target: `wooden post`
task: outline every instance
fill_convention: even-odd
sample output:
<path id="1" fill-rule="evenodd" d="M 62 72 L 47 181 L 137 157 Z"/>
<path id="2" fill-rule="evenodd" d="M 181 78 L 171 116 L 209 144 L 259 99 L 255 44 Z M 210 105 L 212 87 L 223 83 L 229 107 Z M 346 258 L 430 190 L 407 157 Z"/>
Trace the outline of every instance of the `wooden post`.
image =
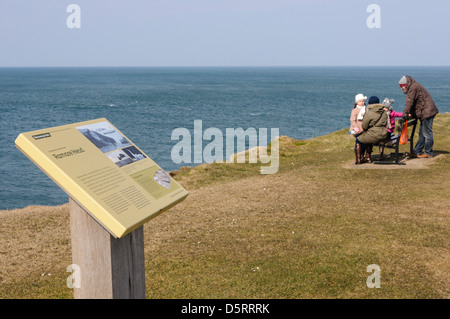
<path id="1" fill-rule="evenodd" d="M 137 229 L 121 238 L 115 238 L 106 230 L 80 206 L 70 197 L 69 201 L 71 226 L 72 260 L 74 265 L 78 266 L 80 279 L 79 288 L 74 287 L 74 298 L 79 299 L 145 299 L 145 267 L 144 246 L 143 225 Z"/>

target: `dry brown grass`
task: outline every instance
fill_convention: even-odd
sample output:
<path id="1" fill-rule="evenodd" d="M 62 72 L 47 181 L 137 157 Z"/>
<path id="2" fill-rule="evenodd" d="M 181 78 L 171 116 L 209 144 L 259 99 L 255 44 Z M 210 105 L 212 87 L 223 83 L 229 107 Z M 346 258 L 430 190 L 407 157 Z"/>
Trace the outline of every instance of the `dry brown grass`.
<path id="1" fill-rule="evenodd" d="M 147 297 L 152 298 L 450 298 L 450 266 L 448 189 L 450 185 L 450 138 L 448 134 L 450 115 L 439 115 L 435 120 L 436 148 L 442 154 L 426 169 L 406 167 L 394 170 L 378 169 L 349 169 L 345 166 L 352 160 L 352 141 L 343 131 L 305 141 L 282 137 L 280 147 L 280 171 L 273 175 L 259 175 L 260 164 L 214 164 L 184 169 L 175 176 L 190 192 L 188 199 L 144 225 L 145 239 Z M 66 287 L 67 267 L 71 262 L 68 206 L 57 207 L 29 207 L 24 210 L 0 211 L 0 298 L 72 298 L 72 291 Z M 368 289 L 366 267 L 377 263 L 381 269 L 381 289 Z"/>
<path id="2" fill-rule="evenodd" d="M 71 254 L 68 204 L 56 207 L 31 206 L 20 210 L 0 211 L 0 297 L 7 298 L 25 298 L 33 294 L 34 287 L 40 287 L 43 282 L 53 281 L 57 274 L 61 277 L 62 268 L 71 264 Z"/>

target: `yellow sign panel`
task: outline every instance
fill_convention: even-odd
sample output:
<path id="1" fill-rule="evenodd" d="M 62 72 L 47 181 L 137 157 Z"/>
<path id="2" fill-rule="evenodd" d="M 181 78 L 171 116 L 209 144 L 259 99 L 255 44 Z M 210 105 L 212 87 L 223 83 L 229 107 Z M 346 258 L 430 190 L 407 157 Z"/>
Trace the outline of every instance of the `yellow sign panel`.
<path id="1" fill-rule="evenodd" d="M 170 207 L 185 199 L 189 193 L 107 120 L 103 118 L 90 121 L 45 129 L 31 132 L 21 133 L 15 141 L 16 146 L 53 180 L 74 200 L 81 206 L 116 238 L 122 237 Z"/>

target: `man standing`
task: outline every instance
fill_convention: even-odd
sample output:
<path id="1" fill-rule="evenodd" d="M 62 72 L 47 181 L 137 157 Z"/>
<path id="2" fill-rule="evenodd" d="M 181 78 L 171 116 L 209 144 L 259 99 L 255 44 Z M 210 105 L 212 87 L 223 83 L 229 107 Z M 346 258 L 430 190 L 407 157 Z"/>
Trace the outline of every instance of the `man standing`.
<path id="1" fill-rule="evenodd" d="M 406 75 L 400 79 L 399 84 L 403 93 L 406 94 L 406 104 L 403 113 L 403 120 L 406 121 L 409 115 L 420 120 L 421 124 L 419 131 L 419 137 L 413 153 L 408 156 L 415 159 L 415 157 L 424 158 L 433 157 L 433 134 L 432 127 L 434 118 L 437 113 L 439 113 L 437 108 L 430 94 L 421 84 L 417 82 L 410 76 Z"/>

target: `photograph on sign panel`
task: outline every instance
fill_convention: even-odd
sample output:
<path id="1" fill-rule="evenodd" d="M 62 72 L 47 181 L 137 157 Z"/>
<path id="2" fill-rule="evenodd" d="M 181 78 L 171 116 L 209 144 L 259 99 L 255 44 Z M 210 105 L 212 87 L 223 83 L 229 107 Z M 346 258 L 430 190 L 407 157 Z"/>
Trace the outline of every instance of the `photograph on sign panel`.
<path id="1" fill-rule="evenodd" d="M 79 131 L 104 153 L 123 148 L 124 147 L 131 146 L 131 144 L 123 135 L 118 132 L 107 122 L 100 122 L 78 127 L 77 128 L 78 132 Z"/>
<path id="2" fill-rule="evenodd" d="M 117 150 L 106 154 L 117 166 L 121 167 L 134 162 L 133 161 L 126 153 L 125 153 L 121 150 Z"/>
<path id="3" fill-rule="evenodd" d="M 168 189 L 170 189 L 170 177 L 164 170 L 160 169 L 154 174 L 153 179 L 157 182 L 162 186 Z"/>
<path id="4" fill-rule="evenodd" d="M 134 161 L 138 161 L 147 157 L 139 150 L 134 146 L 129 146 L 131 147 L 124 148 L 123 151 Z"/>

